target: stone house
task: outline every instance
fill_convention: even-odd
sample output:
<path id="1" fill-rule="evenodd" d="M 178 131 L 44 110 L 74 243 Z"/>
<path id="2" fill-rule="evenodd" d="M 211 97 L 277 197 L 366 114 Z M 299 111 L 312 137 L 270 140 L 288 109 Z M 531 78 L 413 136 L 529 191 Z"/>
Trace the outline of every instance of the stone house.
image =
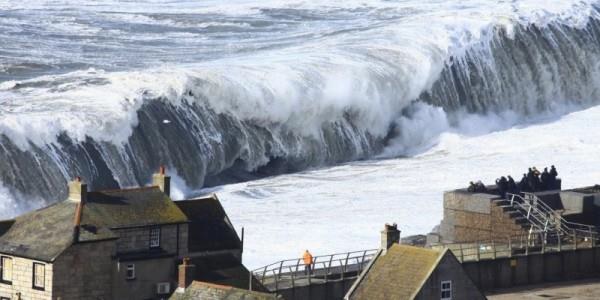
<path id="1" fill-rule="evenodd" d="M 279 295 L 238 288 L 228 285 L 224 285 L 194 280 L 193 280 L 196 270 L 196 266 L 192 264 L 190 258 L 185 258 L 179 267 L 178 278 L 178 287 L 169 299 L 170 300 L 272 300 L 283 299 Z"/>
<path id="2" fill-rule="evenodd" d="M 212 270 L 217 273 L 221 268 L 243 270 L 236 273 L 221 274 L 220 279 L 248 283 L 248 274 L 238 275 L 245 269 L 241 263 L 243 244 L 226 215 L 216 196 L 212 196 L 175 202 L 170 199 L 170 179 L 161 167 L 161 172 L 153 176 L 153 185 L 148 187 L 103 191 L 88 191 L 86 184 L 79 179 L 69 183 L 69 194 L 68 199 L 0 223 L 0 299 L 163 299 L 171 296 L 177 281 L 177 265 L 186 257 L 208 260 L 219 257 L 228 257 L 229 266 L 213 265 Z"/>
<path id="3" fill-rule="evenodd" d="M 434 299 L 438 300 L 467 299 L 486 299 L 479 289 L 475 286 L 451 251 L 447 250 L 435 250 L 399 244 L 399 232 L 395 226 L 387 225 L 382 234 L 382 248 L 349 290 L 344 299 L 349 300 L 369 300 Z"/>

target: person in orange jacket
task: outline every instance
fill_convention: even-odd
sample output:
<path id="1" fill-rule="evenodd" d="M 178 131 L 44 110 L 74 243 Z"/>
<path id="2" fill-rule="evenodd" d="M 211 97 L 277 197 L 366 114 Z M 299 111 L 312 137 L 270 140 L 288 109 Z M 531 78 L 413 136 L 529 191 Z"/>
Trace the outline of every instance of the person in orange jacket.
<path id="1" fill-rule="evenodd" d="M 312 271 L 313 255 L 307 250 L 306 249 L 303 255 L 303 260 L 305 267 L 305 273 L 308 275 L 310 275 Z"/>

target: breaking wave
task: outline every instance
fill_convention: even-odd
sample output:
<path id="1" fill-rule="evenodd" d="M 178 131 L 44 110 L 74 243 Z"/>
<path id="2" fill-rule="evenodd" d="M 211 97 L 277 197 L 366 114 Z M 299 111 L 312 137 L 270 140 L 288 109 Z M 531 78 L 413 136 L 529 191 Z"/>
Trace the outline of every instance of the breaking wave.
<path id="1" fill-rule="evenodd" d="M 1 192 L 24 200 L 45 198 L 51 201 L 65 197 L 67 179 L 82 175 L 95 189 L 146 184 L 160 164 L 165 164 L 176 174 L 181 196 L 190 189 L 373 157 L 414 155 L 433 145 L 437 136 L 444 131 L 455 130 L 468 134 L 479 134 L 530 121 L 540 114 L 560 114 L 570 110 L 596 105 L 600 102 L 600 26 L 597 9 L 590 4 L 579 4 L 569 8 L 578 14 L 556 14 L 527 21 L 502 18 L 482 21 L 470 20 L 458 30 L 441 20 L 439 26 L 425 27 L 427 19 L 415 22 L 404 15 L 399 22 L 388 20 L 314 39 L 302 44 L 260 51 L 256 53 L 175 67 L 166 66 L 133 71 L 106 71 L 94 68 L 60 74 L 0 82 L 0 180 L 3 186 Z M 273 15 L 290 14 L 287 10 L 261 11 Z M 416 31 L 411 26 L 425 26 Z"/>

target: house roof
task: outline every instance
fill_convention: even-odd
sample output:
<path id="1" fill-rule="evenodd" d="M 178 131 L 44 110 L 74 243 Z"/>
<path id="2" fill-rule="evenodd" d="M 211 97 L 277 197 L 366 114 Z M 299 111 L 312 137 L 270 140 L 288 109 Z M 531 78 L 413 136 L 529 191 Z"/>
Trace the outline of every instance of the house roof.
<path id="1" fill-rule="evenodd" d="M 89 192 L 87 197 L 82 216 L 81 224 L 92 224 L 100 227 L 113 228 L 135 227 L 140 226 L 183 223 L 187 222 L 188 220 L 184 213 L 175 205 L 173 201 L 156 186 L 139 188 L 107 191 Z"/>
<path id="2" fill-rule="evenodd" d="M 73 232 L 74 228 L 73 224 L 75 208 L 77 204 L 71 201 L 63 201 L 42 209 L 37 210 L 17 217 L 12 225 L 0 238 L 0 252 L 45 261 L 52 261 L 73 242 Z"/>
<path id="3" fill-rule="evenodd" d="M 146 187 L 142 188 L 107 191 L 89 192 L 82 213 L 78 237 L 78 242 L 90 242 L 114 239 L 119 237 L 111 229 L 116 228 L 181 223 L 186 223 L 188 219 L 178 207 L 157 187 Z M 12 220 L 0 222 L 0 252 L 17 256 L 51 262 L 73 243 L 75 226 L 74 221 L 75 214 L 78 202 L 66 200 L 20 216 Z"/>
<path id="4" fill-rule="evenodd" d="M 447 250 L 435 250 L 417 247 L 395 244 L 388 249 L 385 255 L 379 255 L 375 260 L 367 271 L 359 278 L 349 293 L 349 299 L 413 299 L 421 289 L 421 288 L 442 258 Z"/>
<path id="5" fill-rule="evenodd" d="M 180 201 L 176 201 L 175 203 L 187 217 L 190 222 L 188 226 L 188 231 L 189 241 L 188 246 L 190 252 L 206 251 L 228 249 L 239 249 L 242 247 L 240 239 L 218 199 L 213 193 L 212 195 L 200 198 Z"/>
<path id="6" fill-rule="evenodd" d="M 209 283 L 198 281 L 194 281 L 186 288 L 184 293 L 180 293 L 176 292 L 171 296 L 170 300 L 200 300 L 198 299 L 207 300 L 265 300 L 280 299 L 276 295 L 272 294 L 246 290 L 223 285 Z"/>

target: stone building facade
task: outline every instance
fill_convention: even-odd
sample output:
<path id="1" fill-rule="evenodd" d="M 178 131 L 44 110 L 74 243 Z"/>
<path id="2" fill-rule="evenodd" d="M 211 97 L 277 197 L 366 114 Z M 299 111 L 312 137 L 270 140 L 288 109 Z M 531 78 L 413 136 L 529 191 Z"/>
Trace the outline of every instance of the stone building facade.
<path id="1" fill-rule="evenodd" d="M 460 243 L 465 242 L 488 241 L 494 240 L 500 242 L 506 242 L 511 237 L 527 233 L 527 229 L 517 223 L 511 215 L 503 210 L 502 206 L 498 205 L 499 201 L 503 201 L 500 196 L 492 193 L 472 193 L 462 190 L 444 192 L 443 211 L 443 218 L 440 225 L 439 234 L 441 238 L 440 242 L 445 242 Z"/>
<path id="2" fill-rule="evenodd" d="M 88 192 L 87 187 L 80 179 L 69 183 L 69 199 L 0 223 L 0 300 L 13 299 L 41 300 L 96 299 L 166 299 L 174 292 L 177 282 L 177 267 L 184 257 L 205 257 L 209 259 L 229 254 L 234 260 L 227 267 L 236 266 L 245 270 L 241 264 L 242 243 L 215 196 L 187 200 L 177 203 L 169 199 L 170 179 L 162 170 L 153 177 L 153 186 L 130 189 Z M 220 235 L 206 234 L 212 228 L 220 228 Z M 209 218 L 215 211 L 219 213 L 213 218 Z M 208 248 L 197 245 L 213 245 Z"/>

